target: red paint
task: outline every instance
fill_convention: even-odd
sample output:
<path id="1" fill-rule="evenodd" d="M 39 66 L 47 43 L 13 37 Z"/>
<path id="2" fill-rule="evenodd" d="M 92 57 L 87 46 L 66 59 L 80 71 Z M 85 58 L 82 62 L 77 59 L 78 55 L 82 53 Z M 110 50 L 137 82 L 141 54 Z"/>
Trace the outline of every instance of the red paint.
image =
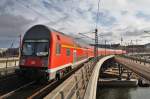
<path id="1" fill-rule="evenodd" d="M 26 57 L 24 65 L 27 66 L 38 67 L 42 67 L 42 59 L 38 57 L 30 58 L 31 57 L 27 58 Z"/>
<path id="2" fill-rule="evenodd" d="M 86 45 L 86 47 L 84 44 L 84 46 L 80 44 L 76 44 L 78 43 L 74 40 L 75 39 L 71 37 L 55 31 L 51 31 L 50 33 L 51 37 L 50 42 L 49 46 L 50 45 L 49 49 L 50 53 L 48 62 L 48 69 L 52 69 L 69 63 L 73 63 L 73 53 L 76 49 L 76 54 L 78 61 L 82 59 L 90 57 L 94 55 L 94 51 L 93 53 L 94 47 Z M 24 67 L 36 67 L 34 68 L 38 67 L 42 67 L 42 58 L 41 58 L 37 56 L 35 57 L 31 57 L 25 58 L 25 62 Z M 102 49 L 98 51 L 99 56 L 100 55 L 120 54 L 125 53 L 126 53 L 126 51 L 118 50 L 114 50 L 106 49 L 106 51 L 105 53 L 105 49 Z M 69 48 L 71 52 L 70 51 L 70 56 L 66 56 L 66 49 L 65 47 L 61 47 L 61 54 L 57 55 L 56 54 L 56 44 L 58 43 L 62 45 L 60 46 L 64 45 L 71 46 L 71 48 Z"/>

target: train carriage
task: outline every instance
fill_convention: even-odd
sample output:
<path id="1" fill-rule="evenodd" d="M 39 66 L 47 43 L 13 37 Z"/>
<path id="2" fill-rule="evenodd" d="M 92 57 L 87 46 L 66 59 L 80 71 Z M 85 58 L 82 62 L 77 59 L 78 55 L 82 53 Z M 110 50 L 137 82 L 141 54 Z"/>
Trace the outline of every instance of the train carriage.
<path id="1" fill-rule="evenodd" d="M 64 34 L 64 33 L 59 32 L 44 25 L 36 25 L 32 27 L 25 33 L 25 34 L 23 38 L 22 43 L 20 59 L 19 66 L 20 66 L 19 73 L 21 75 L 28 78 L 41 78 L 47 80 L 55 79 L 60 79 L 62 75 L 70 70 L 79 64 L 80 64 L 86 61 L 91 57 L 93 57 L 94 53 L 93 52 L 94 48 L 92 46 L 86 45 L 81 44 L 81 42 L 77 42 L 74 38 Z M 98 50 L 99 55 L 117 54 L 121 54 L 124 52 L 120 50 L 100 49 Z"/>
<path id="2" fill-rule="evenodd" d="M 78 63 L 86 61 L 91 55 L 89 56 L 87 51 L 89 50 L 84 47 L 82 47 L 78 44 L 77 44 L 73 38 L 64 34 L 49 28 L 47 26 L 41 25 L 38 25 L 31 27 L 25 34 L 22 41 L 22 45 L 20 61 L 20 69 L 23 75 L 27 76 L 32 77 L 32 75 L 38 77 L 43 77 L 46 79 L 52 79 L 57 78 L 59 79 L 63 71 L 67 70 L 67 71 L 71 69 L 73 65 L 77 64 Z"/>

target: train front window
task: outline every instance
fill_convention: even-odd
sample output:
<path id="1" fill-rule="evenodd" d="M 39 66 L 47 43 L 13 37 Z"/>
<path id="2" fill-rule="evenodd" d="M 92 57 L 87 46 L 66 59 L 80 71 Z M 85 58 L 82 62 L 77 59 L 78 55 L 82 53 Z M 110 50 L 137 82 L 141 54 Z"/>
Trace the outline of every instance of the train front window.
<path id="1" fill-rule="evenodd" d="M 33 55 L 34 53 L 34 43 L 24 43 L 23 48 L 23 52 L 22 50 L 23 55 Z"/>
<path id="2" fill-rule="evenodd" d="M 38 43 L 36 47 L 36 55 L 39 56 L 47 56 L 48 54 L 48 48 L 49 50 L 48 45 L 48 43 Z"/>
<path id="3" fill-rule="evenodd" d="M 49 44 L 48 46 L 49 43 L 48 42 L 44 42 L 34 41 L 35 42 L 31 41 L 33 42 L 25 41 L 27 42 L 24 42 L 23 46 L 22 55 L 29 56 L 47 56 L 49 51 Z"/>

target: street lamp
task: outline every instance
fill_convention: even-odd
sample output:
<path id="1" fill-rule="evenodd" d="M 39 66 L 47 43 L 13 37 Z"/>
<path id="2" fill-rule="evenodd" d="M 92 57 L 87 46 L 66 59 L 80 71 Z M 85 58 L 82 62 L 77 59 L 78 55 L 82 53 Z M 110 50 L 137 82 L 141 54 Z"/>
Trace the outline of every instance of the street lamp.
<path id="1" fill-rule="evenodd" d="M 105 40 L 105 57 L 106 55 L 106 44 L 107 40 Z"/>

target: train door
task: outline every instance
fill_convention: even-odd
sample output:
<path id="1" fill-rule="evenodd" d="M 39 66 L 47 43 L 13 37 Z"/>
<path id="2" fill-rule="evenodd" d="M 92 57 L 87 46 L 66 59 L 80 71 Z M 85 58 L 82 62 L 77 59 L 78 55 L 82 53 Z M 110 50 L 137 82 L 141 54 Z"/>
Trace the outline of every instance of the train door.
<path id="1" fill-rule="evenodd" d="M 73 62 L 74 64 L 77 60 L 77 55 L 76 50 L 73 50 Z"/>

